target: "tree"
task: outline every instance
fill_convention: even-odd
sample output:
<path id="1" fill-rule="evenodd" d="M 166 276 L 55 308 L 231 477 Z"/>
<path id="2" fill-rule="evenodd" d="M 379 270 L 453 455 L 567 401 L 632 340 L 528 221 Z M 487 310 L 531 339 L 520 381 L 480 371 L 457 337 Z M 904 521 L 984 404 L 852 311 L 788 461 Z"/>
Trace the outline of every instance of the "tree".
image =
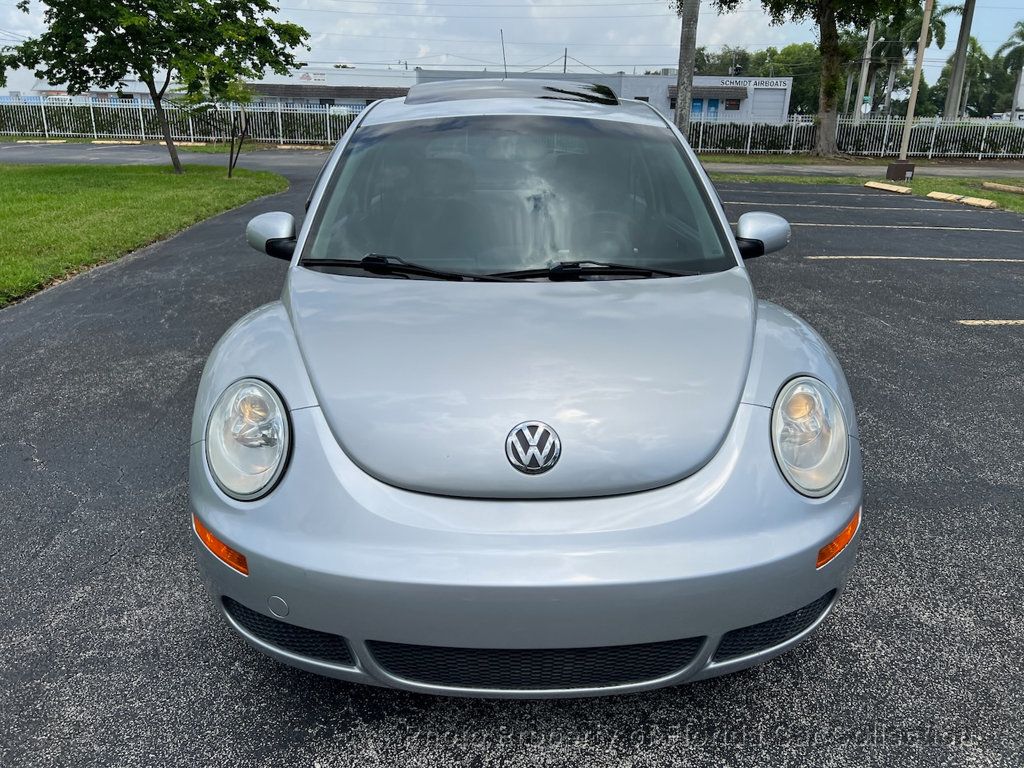
<path id="1" fill-rule="evenodd" d="M 1013 91 L 1013 96 L 1011 108 L 1011 118 L 1015 118 L 1017 111 L 1024 110 L 1024 105 L 1018 98 L 1024 83 L 1024 20 L 1019 20 L 1015 24 L 1009 38 L 997 51 L 997 55 L 1002 58 L 1006 70 L 1014 70 L 1018 71 L 1016 86 Z"/>
<path id="2" fill-rule="evenodd" d="M 778 49 L 772 47 L 750 54 L 748 68 L 744 73 L 756 77 L 793 77 L 790 104 L 790 113 L 811 114 L 817 110 L 820 70 L 820 55 L 816 45 L 812 43 L 793 43 Z"/>
<path id="3" fill-rule="evenodd" d="M 696 45 L 696 36 L 699 8 L 699 0 L 674 0 L 677 12 L 681 18 L 680 46 L 677 76 L 677 93 L 675 115 L 675 125 L 684 135 L 688 135 L 692 102 L 692 82 L 695 69 Z"/>
<path id="4" fill-rule="evenodd" d="M 891 101 L 898 69 L 904 65 L 908 55 L 916 53 L 922 23 L 923 7 L 916 3 L 892 17 L 880 32 L 880 37 L 884 42 L 877 52 L 882 56 L 888 67 L 887 85 L 884 100 L 883 111 L 888 115 L 891 110 Z M 940 49 L 944 47 L 946 39 L 946 24 L 945 17 L 951 14 L 960 13 L 962 7 L 953 5 L 934 8 L 929 21 L 928 46 L 934 45 Z"/>
<path id="5" fill-rule="evenodd" d="M 759 56 L 763 58 L 763 52 L 751 52 L 742 47 L 725 45 L 719 50 L 714 52 L 708 51 L 705 46 L 697 47 L 695 54 L 695 73 L 705 75 L 735 76 L 752 74 L 755 61 Z"/>
<path id="6" fill-rule="evenodd" d="M 1024 67 L 1024 20 L 1018 20 L 1013 26 L 1010 37 L 1000 47 L 997 51 L 997 54 L 1002 57 L 1006 68 L 1010 70 L 1015 70 Z"/>
<path id="7" fill-rule="evenodd" d="M 898 13 L 905 5 L 905 0 L 761 0 L 762 6 L 775 24 L 782 24 L 788 19 L 795 21 L 811 20 L 818 26 L 818 46 L 821 59 L 817 121 L 818 125 L 816 155 L 833 156 L 838 154 L 836 135 L 839 96 L 842 86 L 843 56 L 839 33 L 840 27 L 850 25 L 864 28 L 873 20 L 886 19 Z M 742 0 L 715 0 L 715 4 L 723 11 L 733 11 Z"/>
<path id="8" fill-rule="evenodd" d="M 292 50 L 303 45 L 308 33 L 298 25 L 274 20 L 267 15 L 279 9 L 268 0 L 47 0 L 44 15 L 47 28 L 43 34 L 0 52 L 0 85 L 4 85 L 4 68 L 28 67 L 50 82 L 67 84 L 68 93 L 79 94 L 93 87 L 122 87 L 131 72 L 147 87 L 176 174 L 182 171 L 173 140 L 164 101 L 172 81 L 182 84 L 186 92 L 196 92 L 205 87 L 222 88 L 238 78 L 260 78 L 267 68 L 283 75 L 297 63 Z M 27 14 L 30 0 L 18 0 L 18 7 Z"/>
<path id="9" fill-rule="evenodd" d="M 227 174 L 230 179 L 238 161 L 243 145 L 249 134 L 249 124 L 246 106 L 252 102 L 254 95 L 250 86 L 241 79 L 223 82 L 215 81 L 208 76 L 203 79 L 204 86 L 200 89 L 193 88 L 191 92 L 184 93 L 179 105 L 188 111 L 193 117 L 217 126 L 217 134 L 227 134 L 229 143 Z M 227 102 L 230 106 L 226 118 L 219 102 Z"/>

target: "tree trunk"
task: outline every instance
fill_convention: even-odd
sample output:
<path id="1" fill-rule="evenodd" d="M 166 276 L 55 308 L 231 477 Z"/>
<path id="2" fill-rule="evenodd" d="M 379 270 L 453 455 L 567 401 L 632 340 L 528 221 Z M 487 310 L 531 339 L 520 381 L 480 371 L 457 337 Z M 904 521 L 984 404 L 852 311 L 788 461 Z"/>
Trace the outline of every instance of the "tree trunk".
<path id="1" fill-rule="evenodd" d="M 247 116 L 244 108 L 240 108 L 238 114 L 238 128 L 236 137 L 234 114 L 232 117 L 231 144 L 229 154 L 228 177 L 232 178 L 234 170 L 237 164 L 243 144 L 248 136 L 248 125 Z M 237 149 L 235 143 L 237 137 Z"/>
<path id="2" fill-rule="evenodd" d="M 975 0 L 965 0 L 962 13 L 956 48 L 943 111 L 943 119 L 952 120 L 957 118 L 963 89 L 967 58 L 967 53 L 975 5 Z"/>
<path id="3" fill-rule="evenodd" d="M 227 172 L 227 177 L 232 179 L 235 163 L 235 144 L 237 131 L 236 128 L 236 119 L 233 113 L 230 119 L 229 134 L 229 148 Z"/>
<path id="4" fill-rule="evenodd" d="M 675 116 L 675 124 L 683 135 L 689 137 L 689 131 L 692 101 L 692 83 L 695 65 L 696 37 L 700 0 L 680 0 L 679 5 L 681 23 L 680 44 L 677 81 L 677 92 Z"/>
<path id="5" fill-rule="evenodd" d="M 164 138 L 164 142 L 168 150 L 175 174 L 181 174 L 183 171 L 171 134 L 169 123 L 162 102 L 162 93 L 158 92 L 151 77 L 146 82 Z"/>
<path id="6" fill-rule="evenodd" d="M 883 109 L 884 114 L 888 116 L 891 112 L 891 100 L 895 81 L 897 65 L 897 60 L 894 59 L 889 61 L 889 70 Z"/>
<path id="7" fill-rule="evenodd" d="M 841 79 L 842 56 L 834 8 L 831 1 L 821 3 L 818 21 L 819 29 L 819 49 L 821 56 L 821 78 L 819 95 L 818 132 L 814 154 L 825 157 L 832 157 L 838 154 L 836 131 L 837 123 L 837 93 Z"/>

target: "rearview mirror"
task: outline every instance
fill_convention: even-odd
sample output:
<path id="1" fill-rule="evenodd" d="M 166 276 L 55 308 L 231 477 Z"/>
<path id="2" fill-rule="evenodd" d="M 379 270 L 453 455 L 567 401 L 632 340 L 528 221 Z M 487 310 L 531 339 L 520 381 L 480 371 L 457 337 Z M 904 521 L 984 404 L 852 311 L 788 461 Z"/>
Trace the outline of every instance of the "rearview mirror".
<path id="1" fill-rule="evenodd" d="M 737 226 L 736 241 L 742 258 L 747 259 L 756 257 L 782 249 L 789 244 L 791 237 L 791 229 L 789 223 L 778 215 L 766 212 L 749 212 L 740 216 Z"/>
<path id="2" fill-rule="evenodd" d="M 248 222 L 246 229 L 246 238 L 249 245 L 255 249 L 275 258 L 290 260 L 293 255 L 296 243 L 296 229 L 295 220 L 292 214 L 284 212 L 268 212 L 255 217 Z"/>

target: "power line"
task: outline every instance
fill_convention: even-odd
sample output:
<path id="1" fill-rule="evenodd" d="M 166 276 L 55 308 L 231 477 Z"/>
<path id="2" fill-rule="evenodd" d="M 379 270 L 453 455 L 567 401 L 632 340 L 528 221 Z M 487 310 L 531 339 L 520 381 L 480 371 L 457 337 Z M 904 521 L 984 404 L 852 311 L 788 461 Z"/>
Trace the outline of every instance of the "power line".
<path id="1" fill-rule="evenodd" d="M 566 57 L 580 65 L 588 68 L 600 74 L 606 74 L 590 65 L 583 62 L 573 57 Z"/>
<path id="2" fill-rule="evenodd" d="M 640 0 L 636 2 L 622 2 L 600 3 L 587 2 L 575 3 L 532 4 L 522 3 L 500 3 L 430 2 L 428 7 L 468 7 L 476 9 L 505 7 L 522 9 L 576 7 L 618 8 L 627 6 L 648 5 L 657 5 L 665 8 L 665 0 Z M 406 0 L 331 0 L 335 2 L 342 2 L 356 4 L 413 6 L 424 7 L 423 3 Z"/>
<path id="3" fill-rule="evenodd" d="M 432 13 L 411 13 L 397 11 L 393 13 L 382 13 L 378 11 L 362 10 L 337 10 L 333 8 L 297 8 L 293 6 L 282 5 L 280 9 L 298 11 L 304 13 L 339 13 L 349 16 L 374 16 L 378 18 L 443 18 L 448 20 L 485 19 L 492 23 L 498 20 L 538 20 L 542 23 L 544 19 L 601 20 L 608 18 L 663 18 L 677 15 L 674 13 L 635 13 L 611 15 L 557 16 L 539 16 L 529 15 L 505 16 L 457 15 L 446 13 L 442 14 Z M 556 11 L 558 6 L 533 6 L 537 7 L 553 7 Z M 478 10 L 482 6 L 476 6 Z"/>
<path id="4" fill-rule="evenodd" d="M 324 36 L 333 37 L 402 40 L 417 42 L 437 42 L 467 44 L 493 45 L 493 40 L 481 38 L 435 38 L 417 35 L 396 36 L 339 32 L 318 32 L 313 35 L 314 38 Z M 678 42 L 672 43 L 602 43 L 560 40 L 555 41 L 535 42 L 505 40 L 507 45 L 542 47 L 551 46 L 590 47 L 607 47 L 620 49 L 644 47 L 678 49 Z M 767 48 L 780 48 L 788 45 L 777 41 L 769 42 L 746 43 L 741 47 L 746 50 L 755 50 Z M 707 43 L 698 47 L 711 48 L 740 47 L 729 43 Z"/>
<path id="5" fill-rule="evenodd" d="M 524 71 L 523 74 L 534 72 L 545 68 L 551 66 L 553 66 L 557 63 L 562 60 L 563 56 L 558 56 L 553 60 L 546 64 L 530 69 Z"/>

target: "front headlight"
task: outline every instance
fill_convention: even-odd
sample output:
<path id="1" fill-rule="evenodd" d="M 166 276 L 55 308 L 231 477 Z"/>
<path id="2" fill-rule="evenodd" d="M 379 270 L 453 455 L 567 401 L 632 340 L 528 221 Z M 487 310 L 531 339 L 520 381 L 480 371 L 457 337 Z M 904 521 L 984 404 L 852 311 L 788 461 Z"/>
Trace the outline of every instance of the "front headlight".
<path id="1" fill-rule="evenodd" d="M 793 379 L 784 386 L 774 404 L 771 429 L 773 449 L 783 475 L 798 492 L 811 497 L 826 496 L 838 485 L 845 471 L 849 450 L 848 432 L 839 402 L 829 388 L 819 380 L 806 376 Z"/>
<path id="2" fill-rule="evenodd" d="M 206 455 L 211 472 L 218 485 L 227 495 L 240 500 L 252 500 L 268 493 L 280 477 L 287 457 L 289 440 L 289 424 L 282 401 L 271 386 L 260 380 L 248 378 L 237 381 L 230 385 L 218 399 L 211 413 L 206 430 Z"/>

